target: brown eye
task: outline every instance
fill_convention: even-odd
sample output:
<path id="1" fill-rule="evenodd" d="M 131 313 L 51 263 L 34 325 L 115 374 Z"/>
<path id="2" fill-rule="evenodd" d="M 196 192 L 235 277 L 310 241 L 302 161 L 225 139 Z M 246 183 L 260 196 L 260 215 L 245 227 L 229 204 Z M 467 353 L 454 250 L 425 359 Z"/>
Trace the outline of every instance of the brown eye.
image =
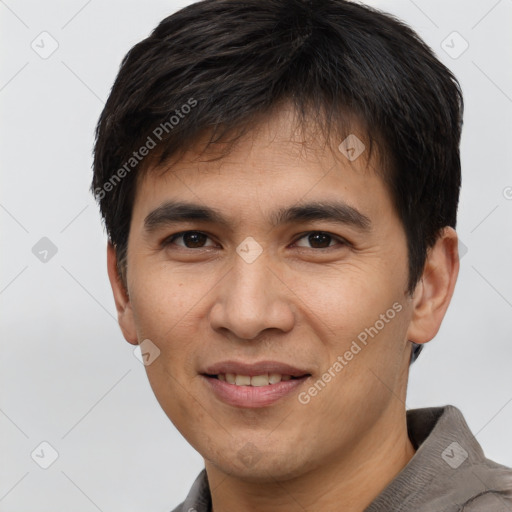
<path id="1" fill-rule="evenodd" d="M 177 240 L 182 239 L 183 244 L 178 243 L 174 245 L 176 245 L 190 249 L 208 247 L 204 245 L 209 238 L 207 234 L 197 231 L 188 231 L 186 232 L 178 233 L 168 238 L 163 242 L 165 246 L 172 244 Z"/>
<path id="2" fill-rule="evenodd" d="M 338 243 L 344 246 L 345 242 L 343 240 L 328 233 L 319 231 L 317 232 L 311 232 L 304 235 L 298 239 L 298 241 L 306 239 L 310 246 L 298 245 L 298 247 L 306 247 L 316 249 L 324 249 L 332 247 L 331 242 L 336 241 L 340 242 Z"/>

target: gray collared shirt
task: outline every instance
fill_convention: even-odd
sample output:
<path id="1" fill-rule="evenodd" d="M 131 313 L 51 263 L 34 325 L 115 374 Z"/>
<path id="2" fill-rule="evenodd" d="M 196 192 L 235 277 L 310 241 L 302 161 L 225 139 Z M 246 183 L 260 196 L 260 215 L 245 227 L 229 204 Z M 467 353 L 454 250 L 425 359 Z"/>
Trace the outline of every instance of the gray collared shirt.
<path id="1" fill-rule="evenodd" d="M 471 432 L 461 412 L 454 406 L 448 405 L 443 407 L 416 409 L 407 411 L 407 424 L 409 437 L 416 451 L 412 459 L 363 512 L 512 512 L 512 469 L 496 463 L 486 458 L 479 444 Z M 171 512 L 211 512 L 212 507 L 206 472 L 204 468 L 195 481 L 185 501 Z"/>

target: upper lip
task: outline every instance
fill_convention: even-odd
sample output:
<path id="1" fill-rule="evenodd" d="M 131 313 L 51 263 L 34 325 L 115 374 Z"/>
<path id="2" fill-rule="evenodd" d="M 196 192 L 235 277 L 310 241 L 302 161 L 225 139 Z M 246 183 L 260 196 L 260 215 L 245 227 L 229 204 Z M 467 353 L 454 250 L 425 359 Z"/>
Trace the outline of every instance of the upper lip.
<path id="1" fill-rule="evenodd" d="M 249 363 L 234 361 L 223 361 L 211 365 L 207 367 L 201 373 L 208 375 L 231 374 L 250 376 L 255 376 L 273 373 L 284 375 L 289 375 L 295 377 L 299 377 L 311 374 L 306 370 L 297 368 L 286 363 L 275 361 L 261 361 L 253 363 Z"/>

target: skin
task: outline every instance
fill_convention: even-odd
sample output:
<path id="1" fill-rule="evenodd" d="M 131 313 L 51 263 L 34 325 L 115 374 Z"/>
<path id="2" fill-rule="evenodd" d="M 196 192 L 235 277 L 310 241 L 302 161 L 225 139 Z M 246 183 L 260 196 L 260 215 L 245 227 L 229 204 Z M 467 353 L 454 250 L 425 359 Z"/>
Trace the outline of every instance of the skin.
<path id="1" fill-rule="evenodd" d="M 412 296 L 407 295 L 407 259 L 406 236 L 383 180 L 375 174 L 375 153 L 369 161 L 366 152 L 353 162 L 318 145 L 311 136 L 306 144 L 293 130 L 292 113 L 285 109 L 258 125 L 225 157 L 212 163 L 213 150 L 200 158 L 192 150 L 172 166 L 150 169 L 137 186 L 127 252 L 127 289 L 123 285 L 116 270 L 114 246 L 108 246 L 108 268 L 122 333 L 130 344 L 150 339 L 161 353 L 146 369 L 151 387 L 166 414 L 190 444 L 204 457 L 215 512 L 242 510 L 250 512 L 333 511 L 359 512 L 369 505 L 415 454 L 406 431 L 405 400 L 411 345 L 408 340 L 424 344 L 436 335 L 453 294 L 459 268 L 456 231 L 446 227 L 428 255 L 424 273 Z M 218 400 L 198 373 L 208 364 L 229 359 L 249 361 L 276 360 L 307 369 L 312 375 L 297 391 L 267 407 L 251 409 L 230 406 Z M 332 221 L 315 221 L 271 227 L 267 216 L 277 208 L 313 200 L 341 199 L 371 218 L 373 228 L 368 234 Z M 143 219 L 166 200 L 186 200 L 217 208 L 231 221 L 229 227 L 195 221 L 163 226 L 148 234 Z M 297 394 L 314 384 L 352 344 L 360 332 L 374 324 L 396 302 L 403 307 L 307 405 L 299 402 Z M 237 246 L 250 235 L 262 246 L 263 253 L 250 265 L 236 253 Z M 165 247 L 161 242 L 172 235 L 186 230 L 207 233 L 202 245 L 179 238 Z M 333 235 L 321 246 L 306 235 L 319 231 Z M 252 463 L 241 455 L 253 454 Z"/>

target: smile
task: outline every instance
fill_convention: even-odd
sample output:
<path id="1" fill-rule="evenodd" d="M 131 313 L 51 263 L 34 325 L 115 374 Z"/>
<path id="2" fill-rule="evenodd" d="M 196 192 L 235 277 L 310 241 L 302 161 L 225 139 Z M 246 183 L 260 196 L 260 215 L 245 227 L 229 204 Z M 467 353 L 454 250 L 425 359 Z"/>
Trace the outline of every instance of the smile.
<path id="1" fill-rule="evenodd" d="M 228 405 L 239 408 L 249 408 L 251 409 L 271 406 L 278 401 L 297 392 L 300 392 L 299 387 L 304 385 L 305 381 L 309 379 L 311 375 L 305 375 L 301 377 L 293 377 L 289 375 L 272 374 L 252 376 L 233 374 L 208 375 L 202 375 L 205 382 L 209 393 L 212 393 L 215 398 Z"/>
<path id="2" fill-rule="evenodd" d="M 297 378 L 290 375 L 275 373 L 265 374 L 254 376 L 243 375 L 231 373 L 222 374 L 222 373 L 215 376 L 218 380 L 241 386 L 252 386 L 256 387 L 272 385 L 276 384 L 282 381 L 286 381 Z"/>

